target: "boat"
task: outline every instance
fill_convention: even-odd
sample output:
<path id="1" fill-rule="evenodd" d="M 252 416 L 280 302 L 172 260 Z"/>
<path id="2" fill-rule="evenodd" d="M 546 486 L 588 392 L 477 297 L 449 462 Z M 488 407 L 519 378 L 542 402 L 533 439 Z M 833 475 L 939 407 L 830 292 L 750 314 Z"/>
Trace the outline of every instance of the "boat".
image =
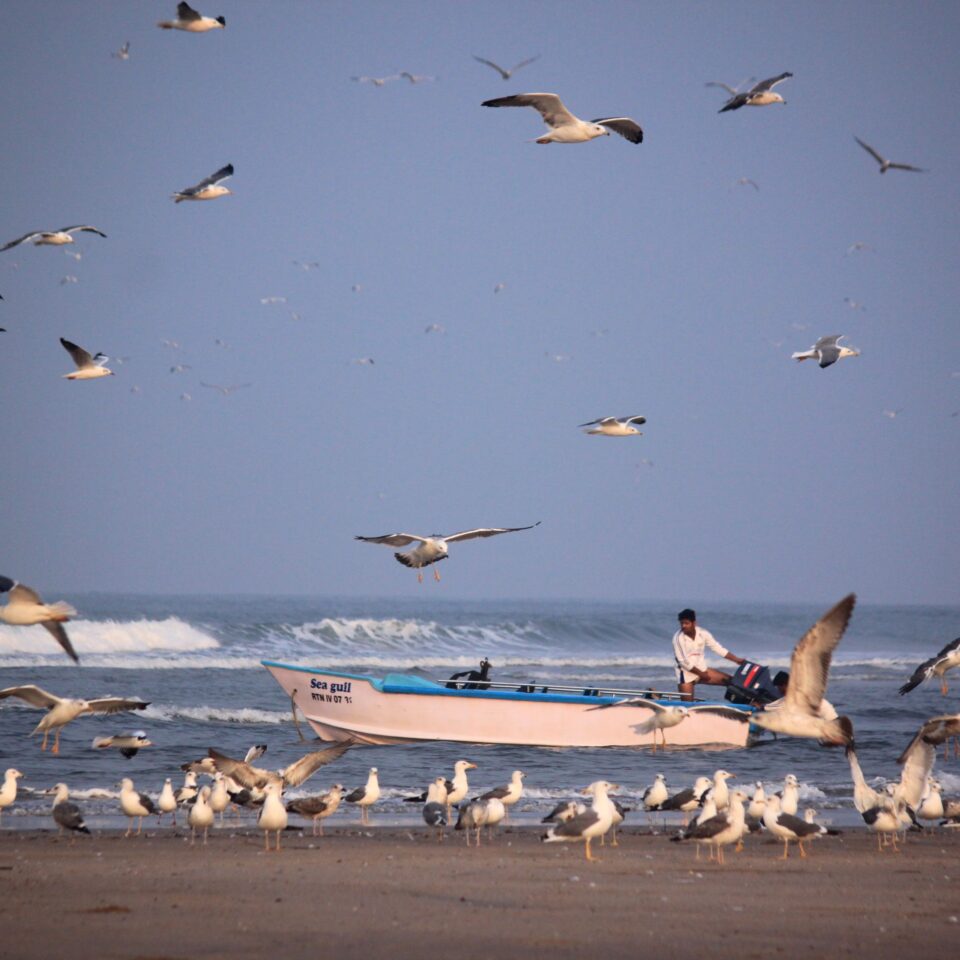
<path id="1" fill-rule="evenodd" d="M 321 740 L 383 744 L 446 741 L 477 744 L 501 744 L 555 747 L 654 747 L 654 734 L 637 729 L 654 714 L 653 708 L 638 706 L 599 710 L 638 695 L 655 699 L 663 706 L 692 706 L 672 693 L 592 687 L 514 685 L 494 682 L 460 684 L 403 673 L 389 673 L 382 677 L 305 667 L 264 660 L 263 664 L 287 695 Z M 723 705 L 727 716 L 694 709 L 684 721 L 668 729 L 666 739 L 670 747 L 747 747 L 751 739 L 753 725 L 730 714 L 730 708 L 751 715 L 752 706 L 699 700 L 692 705 Z"/>

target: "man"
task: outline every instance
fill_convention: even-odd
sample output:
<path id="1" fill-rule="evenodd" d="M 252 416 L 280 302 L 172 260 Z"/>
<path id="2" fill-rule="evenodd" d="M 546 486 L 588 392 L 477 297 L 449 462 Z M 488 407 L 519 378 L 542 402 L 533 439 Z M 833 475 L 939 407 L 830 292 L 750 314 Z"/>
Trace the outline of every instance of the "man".
<path id="1" fill-rule="evenodd" d="M 706 645 L 721 656 L 739 665 L 743 663 L 743 659 L 733 654 L 718 643 L 710 632 L 697 626 L 695 611 L 687 607 L 678 614 L 680 628 L 673 637 L 673 646 L 677 670 L 678 688 L 683 700 L 693 700 L 695 684 L 700 683 L 711 685 L 727 685 L 732 675 L 707 667 L 704 652 Z"/>

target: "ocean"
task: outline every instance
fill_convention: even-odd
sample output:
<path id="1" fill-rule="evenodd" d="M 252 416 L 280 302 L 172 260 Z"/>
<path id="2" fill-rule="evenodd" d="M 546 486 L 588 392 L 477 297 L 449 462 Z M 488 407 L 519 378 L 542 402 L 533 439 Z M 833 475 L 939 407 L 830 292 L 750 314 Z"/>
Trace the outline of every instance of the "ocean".
<path id="1" fill-rule="evenodd" d="M 0 624 L 0 688 L 32 683 L 60 696 L 129 696 L 151 701 L 145 712 L 80 718 L 64 728 L 59 756 L 43 753 L 30 733 L 43 714 L 13 697 L 0 701 L 0 771 L 13 765 L 24 773 L 17 803 L 3 814 L 3 829 L 50 824 L 48 788 L 63 780 L 93 826 L 120 826 L 117 784 L 129 775 L 140 791 L 156 796 L 167 776 L 181 784 L 180 764 L 205 756 L 209 746 L 241 758 L 252 743 L 269 746 L 257 765 L 280 769 L 322 742 L 300 743 L 285 694 L 259 662 L 264 659 L 362 673 L 410 672 L 441 679 L 490 658 L 492 679 L 512 683 L 606 685 L 627 688 L 675 689 L 671 640 L 681 602 L 461 602 L 419 597 L 402 600 L 309 597 L 82 595 L 68 597 L 80 613 L 67 627 L 82 664 L 74 666 L 40 627 L 18 628 Z M 402 802 L 463 757 L 478 765 L 470 774 L 471 794 L 507 783 L 514 768 L 526 771 L 525 796 L 511 816 L 522 822 L 537 820 L 557 801 L 599 778 L 620 784 L 618 794 L 629 807 L 661 771 L 673 793 L 722 766 L 751 792 L 756 781 L 777 790 L 788 772 L 800 779 L 802 806 L 815 806 L 826 823 L 860 823 L 852 804 L 850 772 L 842 750 L 820 748 L 815 742 L 780 738 L 743 750 L 709 750 L 563 749 L 434 743 L 355 748 L 288 795 L 293 797 L 321 792 L 337 781 L 350 788 L 364 784 L 368 767 L 377 766 L 384 795 L 373 811 L 374 824 L 419 824 L 419 806 Z M 863 773 L 875 787 L 900 776 L 896 758 L 925 718 L 960 710 L 960 675 L 946 699 L 931 681 L 902 698 L 896 692 L 917 666 L 958 634 L 960 607 L 902 606 L 858 605 L 833 662 L 827 695 L 840 712 L 852 717 Z M 699 622 L 736 654 L 775 668 L 787 667 L 793 645 L 840 596 L 819 604 L 697 604 Z M 154 744 L 128 760 L 114 750 L 93 750 L 93 737 L 143 729 Z M 938 760 L 937 774 L 947 796 L 960 794 L 960 762 Z M 356 821 L 358 812 L 345 804 L 330 823 Z M 710 665 L 734 667 L 707 653 Z"/>

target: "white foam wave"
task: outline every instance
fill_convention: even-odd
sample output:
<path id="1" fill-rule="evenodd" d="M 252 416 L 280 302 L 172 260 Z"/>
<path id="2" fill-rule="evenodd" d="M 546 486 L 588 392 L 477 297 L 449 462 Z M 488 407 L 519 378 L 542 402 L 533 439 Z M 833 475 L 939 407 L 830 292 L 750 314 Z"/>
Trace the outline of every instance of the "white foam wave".
<path id="1" fill-rule="evenodd" d="M 291 711 L 275 711 L 252 708 L 227 708 L 204 705 L 190 706 L 159 704 L 152 704 L 139 715 L 147 719 L 169 722 L 186 720 L 204 723 L 211 722 L 250 724 L 279 724 L 291 721 Z"/>

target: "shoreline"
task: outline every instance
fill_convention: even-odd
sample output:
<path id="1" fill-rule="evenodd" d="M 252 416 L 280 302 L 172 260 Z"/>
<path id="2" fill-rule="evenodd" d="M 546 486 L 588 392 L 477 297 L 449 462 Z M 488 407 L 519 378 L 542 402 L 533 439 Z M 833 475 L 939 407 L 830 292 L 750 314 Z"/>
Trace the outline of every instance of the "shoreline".
<path id="1" fill-rule="evenodd" d="M 388 954 L 394 960 L 442 950 L 465 960 L 530 954 L 564 958 L 601 955 L 634 959 L 646 947 L 674 956 L 763 958 L 806 954 L 896 957 L 920 949 L 951 950 L 960 928 L 960 831 L 933 831 L 909 837 L 901 853 L 877 852 L 876 837 L 862 828 L 814 842 L 806 860 L 793 849 L 785 862 L 779 841 L 750 837 L 741 855 L 728 850 L 725 867 L 696 858 L 692 846 L 629 827 L 620 831 L 618 847 L 593 845 L 599 863 L 586 862 L 582 844 L 540 843 L 541 827 L 511 826 L 467 849 L 462 834 L 450 831 L 441 843 L 425 828 L 329 825 L 323 838 L 298 829 L 284 831 L 281 853 L 264 853 L 262 833 L 247 825 L 215 832 L 206 848 L 165 827 L 125 839 L 121 831 L 95 832 L 92 837 L 58 838 L 55 830 L 0 830 L 0 867 L 5 895 L 0 899 L 5 955 L 18 960 L 77 953 L 102 958 L 283 956 L 284 960 L 314 959 L 320 950 L 348 960 Z"/>

